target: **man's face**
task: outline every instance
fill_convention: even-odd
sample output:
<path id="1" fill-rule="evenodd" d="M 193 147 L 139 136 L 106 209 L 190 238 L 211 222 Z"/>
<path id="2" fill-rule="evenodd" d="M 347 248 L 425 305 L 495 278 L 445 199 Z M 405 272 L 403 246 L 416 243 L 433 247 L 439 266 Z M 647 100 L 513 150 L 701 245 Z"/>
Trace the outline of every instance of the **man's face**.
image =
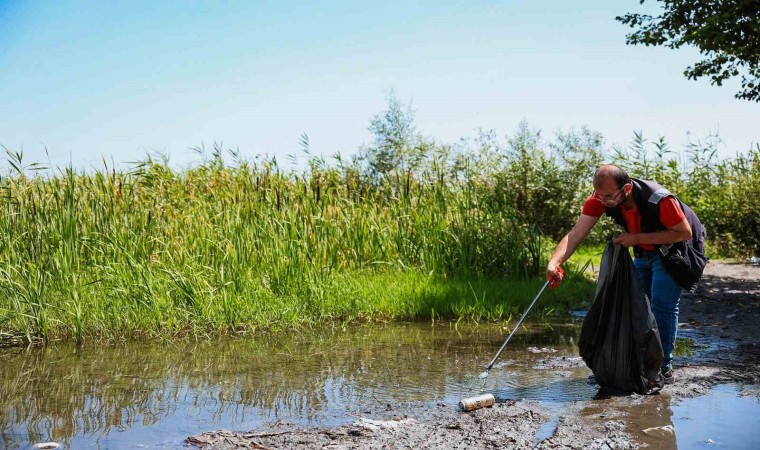
<path id="1" fill-rule="evenodd" d="M 602 202 L 606 207 L 613 208 L 618 206 L 624 202 L 629 196 L 631 187 L 630 184 L 626 184 L 622 187 L 618 187 L 614 180 L 610 178 L 604 178 L 600 184 L 594 186 L 596 192 L 599 196 Z"/>

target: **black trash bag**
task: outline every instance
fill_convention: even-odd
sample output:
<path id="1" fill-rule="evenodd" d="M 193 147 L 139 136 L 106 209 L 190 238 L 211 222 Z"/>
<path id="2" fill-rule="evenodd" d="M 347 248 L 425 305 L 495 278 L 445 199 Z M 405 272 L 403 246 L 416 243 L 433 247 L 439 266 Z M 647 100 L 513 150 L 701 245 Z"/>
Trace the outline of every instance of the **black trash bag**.
<path id="1" fill-rule="evenodd" d="M 658 391 L 663 387 L 664 381 L 660 371 L 663 360 L 662 344 L 656 322 L 650 308 L 649 299 L 642 289 L 637 273 L 627 248 L 609 243 L 603 254 L 594 302 L 583 322 L 579 344 L 580 355 L 593 373 L 600 387 L 610 390 L 629 393 L 650 394 Z"/>

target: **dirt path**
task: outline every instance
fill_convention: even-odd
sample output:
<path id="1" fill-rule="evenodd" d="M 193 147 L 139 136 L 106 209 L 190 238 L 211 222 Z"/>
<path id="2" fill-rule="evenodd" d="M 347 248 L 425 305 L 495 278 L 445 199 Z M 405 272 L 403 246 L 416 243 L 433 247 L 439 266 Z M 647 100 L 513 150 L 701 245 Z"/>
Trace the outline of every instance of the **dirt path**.
<path id="1" fill-rule="evenodd" d="M 273 424 L 270 428 L 248 432 L 213 431 L 189 437 L 187 443 L 209 450 L 247 448 L 319 448 L 338 449 L 361 448 L 455 448 L 622 449 L 648 446 L 647 436 L 672 433 L 672 429 L 662 428 L 663 414 L 672 402 L 706 393 L 714 384 L 732 382 L 755 384 L 760 381 L 760 267 L 712 261 L 696 294 L 684 294 L 681 301 L 679 336 L 694 340 L 693 352 L 687 357 L 676 357 L 676 381 L 661 394 L 653 396 L 628 396 L 572 402 L 557 412 L 535 401 L 510 401 L 469 413 L 461 413 L 451 404 L 421 405 L 406 409 L 407 413 L 388 419 L 388 411 L 379 406 L 375 411 L 364 411 L 362 418 L 351 424 L 330 428 L 302 428 L 286 424 Z M 659 440 L 661 446 L 675 448 L 675 436 L 670 445 Z M 655 428 L 644 433 L 632 433 L 646 428 Z"/>

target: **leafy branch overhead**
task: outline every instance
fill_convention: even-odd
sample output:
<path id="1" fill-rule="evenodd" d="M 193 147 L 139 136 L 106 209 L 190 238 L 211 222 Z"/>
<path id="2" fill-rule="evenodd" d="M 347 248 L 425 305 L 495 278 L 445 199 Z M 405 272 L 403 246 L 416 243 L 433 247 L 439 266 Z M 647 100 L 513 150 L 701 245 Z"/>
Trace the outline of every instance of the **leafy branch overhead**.
<path id="1" fill-rule="evenodd" d="M 643 44 L 647 46 L 664 46 L 675 49 L 685 45 L 694 45 L 705 58 L 686 68 L 684 74 L 687 78 L 696 80 L 701 77 L 709 77 L 712 83 L 721 86 L 723 82 L 733 77 L 741 76 L 741 89 L 735 94 L 735 98 L 760 102 L 760 0 L 661 0 L 663 13 L 656 17 L 645 14 L 631 13 L 616 17 L 616 20 L 636 30 L 627 35 L 627 43 L 633 45 Z"/>

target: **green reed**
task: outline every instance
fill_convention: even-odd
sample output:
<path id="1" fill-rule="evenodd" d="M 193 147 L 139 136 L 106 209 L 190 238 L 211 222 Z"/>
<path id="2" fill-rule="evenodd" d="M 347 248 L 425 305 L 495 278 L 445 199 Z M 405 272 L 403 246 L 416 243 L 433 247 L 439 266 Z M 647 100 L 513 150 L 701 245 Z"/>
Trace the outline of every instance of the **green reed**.
<path id="1" fill-rule="evenodd" d="M 516 314 L 539 287 L 542 268 L 554 242 L 571 228 L 591 187 L 590 174 L 604 158 L 599 135 L 588 130 L 560 135 L 552 143 L 541 142 L 539 132 L 524 126 L 504 145 L 490 135 L 481 136 L 476 148 L 459 155 L 446 145 L 432 146 L 416 165 L 369 174 L 358 164 L 310 159 L 304 172 L 283 171 L 274 160 L 224 162 L 218 147 L 208 161 L 183 171 L 172 170 L 166 161 L 149 159 L 121 171 L 107 166 L 88 172 L 69 169 L 38 174 L 39 165 L 23 165 L 22 155 L 5 150 L 11 175 L 0 178 L 0 344 L 10 338 L 27 342 L 63 337 L 82 342 L 88 338 L 257 331 L 369 320 L 446 318 L 502 320 Z M 717 160 L 715 141 L 694 144 L 684 162 L 668 149 L 664 139 L 649 143 L 638 133 L 628 150 L 620 149 L 611 157 L 633 175 L 662 182 L 695 210 L 708 229 L 708 254 L 744 257 L 759 252 L 757 236 L 760 231 L 760 147 L 728 160 Z M 581 269 L 589 258 L 578 255 L 569 282 L 539 305 L 545 312 L 588 301 L 591 288 Z M 591 234 L 590 243 L 602 244 L 617 231 L 607 219 Z"/>
<path id="2" fill-rule="evenodd" d="M 22 166 L 20 155 L 9 154 L 14 173 L 0 181 L 3 212 L 0 217 L 0 332 L 28 340 L 70 337 L 81 343 L 86 337 L 147 336 L 181 333 L 244 332 L 350 321 L 442 317 L 497 319 L 510 316 L 540 285 L 542 250 L 547 243 L 537 229 L 524 225 L 514 210 L 484 199 L 487 186 L 474 177 L 450 178 L 443 167 L 414 174 L 397 172 L 375 183 L 362 179 L 352 169 L 314 164 L 305 173 L 283 172 L 274 161 L 242 162 L 227 167 L 219 157 L 186 171 L 173 171 L 165 162 L 149 159 L 123 171 L 105 166 L 96 172 L 79 172 L 69 168 L 51 176 L 38 176 Z M 577 290 L 567 289 L 564 301 L 578 298 Z"/>

